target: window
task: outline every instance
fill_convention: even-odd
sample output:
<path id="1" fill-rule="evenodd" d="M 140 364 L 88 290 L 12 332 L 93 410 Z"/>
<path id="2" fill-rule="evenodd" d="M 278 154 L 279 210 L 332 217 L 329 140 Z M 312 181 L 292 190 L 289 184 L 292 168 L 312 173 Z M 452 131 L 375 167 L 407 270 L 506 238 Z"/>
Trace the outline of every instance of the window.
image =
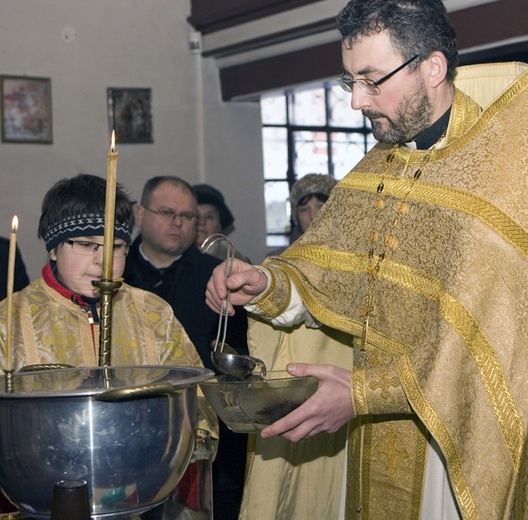
<path id="1" fill-rule="evenodd" d="M 306 87 L 270 95 L 266 95 L 261 98 L 262 130 L 264 165 L 264 192 L 266 209 L 267 245 L 269 249 L 281 247 L 288 245 L 292 224 L 288 199 L 291 188 L 295 181 L 309 173 L 319 173 L 332 175 L 338 180 L 344 177 L 375 143 L 370 128 L 369 122 L 360 112 L 352 110 L 350 106 L 350 95 L 336 85 L 326 85 Z"/>

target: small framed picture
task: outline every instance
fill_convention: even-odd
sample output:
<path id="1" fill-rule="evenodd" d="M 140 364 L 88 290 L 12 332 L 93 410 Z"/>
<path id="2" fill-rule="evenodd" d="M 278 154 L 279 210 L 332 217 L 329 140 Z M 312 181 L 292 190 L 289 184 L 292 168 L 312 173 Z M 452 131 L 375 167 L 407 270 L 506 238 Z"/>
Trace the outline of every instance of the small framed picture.
<path id="1" fill-rule="evenodd" d="M 152 122 L 151 88 L 108 88 L 107 93 L 109 128 L 110 132 L 116 130 L 116 144 L 131 143 L 153 143 Z"/>
<path id="2" fill-rule="evenodd" d="M 52 114 L 51 91 L 51 79 L 45 78 L 18 76 L 0 76 L 1 90 L 1 112 L 2 116 L 1 127 L 1 136 L 2 142 L 11 143 L 27 143 L 52 144 Z"/>

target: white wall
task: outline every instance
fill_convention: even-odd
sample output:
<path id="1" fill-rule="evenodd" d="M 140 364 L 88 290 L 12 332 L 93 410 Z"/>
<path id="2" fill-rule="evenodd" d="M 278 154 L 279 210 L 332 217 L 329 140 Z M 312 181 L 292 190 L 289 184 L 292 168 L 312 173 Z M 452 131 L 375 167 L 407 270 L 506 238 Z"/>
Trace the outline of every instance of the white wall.
<path id="1" fill-rule="evenodd" d="M 0 4 L 0 75 L 24 75 L 52 78 L 53 145 L 0 143 L 0 234 L 8 235 L 13 214 L 20 216 L 19 242 L 31 279 L 40 275 L 40 269 L 47 259 L 44 245 L 36 236 L 41 201 L 45 192 L 56 180 L 83 172 L 105 176 L 109 134 L 106 105 L 106 88 L 111 87 L 148 87 L 152 89 L 154 144 L 117 144 L 119 155 L 117 177 L 137 200 L 146 179 L 158 174 L 177 174 L 192 183 L 208 182 L 222 190 L 235 217 L 236 230 L 231 237 L 237 247 L 255 261 L 260 261 L 265 253 L 265 228 L 259 107 L 257 103 L 223 103 L 220 99 L 218 74 L 215 63 L 188 51 L 188 34 L 191 29 L 186 20 L 190 11 L 189 2 L 180 0 L 92 0 L 88 1 L 54 0 L 2 0 Z"/>

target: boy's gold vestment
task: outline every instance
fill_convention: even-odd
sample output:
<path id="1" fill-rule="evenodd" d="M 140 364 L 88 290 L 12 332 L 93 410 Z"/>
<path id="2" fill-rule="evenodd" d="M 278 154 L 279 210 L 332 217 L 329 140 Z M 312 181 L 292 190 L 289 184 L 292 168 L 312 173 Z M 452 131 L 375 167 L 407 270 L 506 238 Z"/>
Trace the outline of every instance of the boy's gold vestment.
<path id="1" fill-rule="evenodd" d="M 46 284 L 43 278 L 34 281 L 23 290 L 13 295 L 13 366 L 16 371 L 27 365 L 44 364 L 64 364 L 78 367 L 89 366 L 98 366 L 99 340 L 99 325 L 90 324 L 88 315 L 78 304 L 71 301 Z M 163 300 L 152 293 L 123 284 L 113 298 L 112 341 L 111 365 L 115 366 L 132 365 L 162 365 L 203 366 L 197 352 L 180 322 L 175 317 L 171 307 Z M 212 432 L 216 438 L 218 428 L 216 415 L 198 389 L 199 426 Z M 0 302 L 0 365 L 5 367 L 5 328 L 7 309 L 7 300 Z"/>

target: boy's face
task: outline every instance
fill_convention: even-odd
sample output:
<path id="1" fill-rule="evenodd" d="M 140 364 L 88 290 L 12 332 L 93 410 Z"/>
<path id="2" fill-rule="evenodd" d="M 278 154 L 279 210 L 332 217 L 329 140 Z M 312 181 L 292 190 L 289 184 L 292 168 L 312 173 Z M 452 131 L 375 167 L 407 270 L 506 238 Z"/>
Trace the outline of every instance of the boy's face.
<path id="1" fill-rule="evenodd" d="M 96 298 L 100 296 L 98 289 L 92 286 L 92 280 L 100 280 L 102 276 L 103 252 L 103 247 L 99 247 L 97 251 L 93 252 L 94 247 L 88 243 L 103 245 L 103 236 L 89 236 L 85 237 L 75 237 L 71 241 L 81 242 L 83 247 L 89 254 L 78 254 L 74 252 L 72 245 L 67 242 L 63 242 L 50 252 L 50 258 L 56 262 L 57 266 L 57 274 L 60 282 L 69 289 L 75 293 L 90 297 Z M 126 256 L 117 256 L 114 253 L 113 266 L 113 279 L 121 277 L 124 271 Z M 116 238 L 113 244 L 125 244 L 124 240 Z"/>

